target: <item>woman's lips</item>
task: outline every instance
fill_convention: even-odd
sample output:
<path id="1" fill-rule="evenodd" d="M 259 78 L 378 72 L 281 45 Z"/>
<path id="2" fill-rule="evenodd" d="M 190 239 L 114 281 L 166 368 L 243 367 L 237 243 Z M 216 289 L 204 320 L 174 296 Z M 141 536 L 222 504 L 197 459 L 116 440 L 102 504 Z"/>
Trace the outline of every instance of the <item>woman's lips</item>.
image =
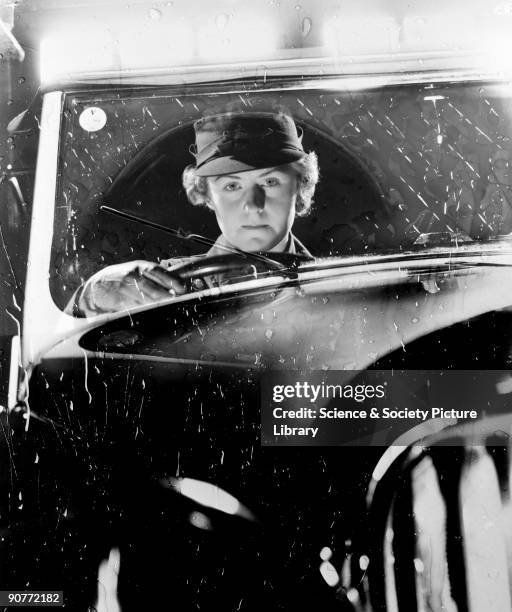
<path id="1" fill-rule="evenodd" d="M 270 227 L 266 224 L 261 224 L 253 225 L 245 224 L 241 226 L 241 227 L 245 229 L 258 229 L 267 228 Z"/>

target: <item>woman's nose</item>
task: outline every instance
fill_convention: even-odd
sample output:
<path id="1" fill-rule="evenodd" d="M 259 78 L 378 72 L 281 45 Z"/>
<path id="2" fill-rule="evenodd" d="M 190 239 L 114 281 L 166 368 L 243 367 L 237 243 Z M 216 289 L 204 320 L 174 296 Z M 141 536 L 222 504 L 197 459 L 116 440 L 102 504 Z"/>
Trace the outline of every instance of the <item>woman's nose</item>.
<path id="1" fill-rule="evenodd" d="M 261 213 L 265 206 L 265 191 L 262 187 L 258 185 L 254 185 L 252 188 L 248 189 L 244 202 L 244 209 L 248 211 L 254 210 L 259 213 Z"/>

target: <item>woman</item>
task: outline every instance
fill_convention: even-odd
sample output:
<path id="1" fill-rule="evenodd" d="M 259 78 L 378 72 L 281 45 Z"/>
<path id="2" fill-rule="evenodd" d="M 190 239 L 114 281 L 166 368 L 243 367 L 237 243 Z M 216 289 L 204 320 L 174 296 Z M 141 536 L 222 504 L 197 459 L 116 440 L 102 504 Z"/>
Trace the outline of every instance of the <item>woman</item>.
<path id="1" fill-rule="evenodd" d="M 76 293 L 67 310 L 78 316 L 87 316 L 116 311 L 169 298 L 186 292 L 185 282 L 173 268 L 193 259 L 232 252 L 281 252 L 309 254 L 304 246 L 293 236 L 291 229 L 296 215 L 308 213 L 319 176 L 317 158 L 314 152 L 305 153 L 293 119 L 284 113 L 227 113 L 202 118 L 194 123 L 196 143 L 192 146 L 196 164 L 187 167 L 183 174 L 183 184 L 189 200 L 192 204 L 206 206 L 215 213 L 221 234 L 207 254 L 185 259 L 170 259 L 157 263 L 146 261 L 134 261 L 108 267 L 92 276 Z M 196 280 L 195 289 L 222 284 L 226 279 L 218 275 Z"/>

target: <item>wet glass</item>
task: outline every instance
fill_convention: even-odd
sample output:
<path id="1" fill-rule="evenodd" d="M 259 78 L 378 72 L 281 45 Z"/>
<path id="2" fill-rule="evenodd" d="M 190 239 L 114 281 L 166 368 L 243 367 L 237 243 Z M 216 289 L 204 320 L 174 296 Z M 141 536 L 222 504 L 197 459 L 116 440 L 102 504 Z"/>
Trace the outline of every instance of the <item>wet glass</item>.
<path id="1" fill-rule="evenodd" d="M 466 240 L 485 240 L 510 231 L 512 203 L 508 182 L 499 177 L 508 166 L 508 150 L 512 151 L 509 86 L 464 84 L 434 86 L 416 85 L 399 86 L 351 93 L 325 81 L 310 88 L 282 83 L 280 89 L 247 91 L 246 87 L 199 86 L 186 91 L 175 88 L 120 89 L 66 94 L 62 118 L 58 184 L 50 276 L 51 293 L 58 307 L 64 308 L 77 288 L 95 272 L 109 265 L 137 259 L 156 261 L 205 252 L 205 247 L 129 220 L 114 217 L 99 208 L 106 205 L 178 231 L 197 234 L 214 241 L 220 233 L 211 211 L 189 205 L 180 180 L 184 168 L 194 161 L 189 151 L 194 139 L 192 123 L 201 116 L 232 110 L 265 111 L 280 109 L 291 114 L 302 130 L 305 151 L 313 150 L 318 154 L 321 178 L 310 215 L 295 221 L 294 232 L 316 257 L 332 257 L 366 253 L 403 252 L 412 249 L 421 234 L 456 235 Z"/>

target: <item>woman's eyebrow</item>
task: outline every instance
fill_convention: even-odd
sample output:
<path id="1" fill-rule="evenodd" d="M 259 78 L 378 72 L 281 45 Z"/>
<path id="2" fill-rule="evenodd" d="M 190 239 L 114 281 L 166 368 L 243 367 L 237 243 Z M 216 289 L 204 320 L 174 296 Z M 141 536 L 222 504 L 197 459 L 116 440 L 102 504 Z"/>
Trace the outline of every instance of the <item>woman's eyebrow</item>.
<path id="1" fill-rule="evenodd" d="M 276 171 L 278 169 L 275 167 L 267 169 L 264 173 L 263 171 L 260 176 L 267 176 L 267 175 L 272 173 Z"/>
<path id="2" fill-rule="evenodd" d="M 240 176 L 236 175 L 219 175 L 214 178 L 214 182 L 216 182 L 222 179 L 240 179 Z"/>

